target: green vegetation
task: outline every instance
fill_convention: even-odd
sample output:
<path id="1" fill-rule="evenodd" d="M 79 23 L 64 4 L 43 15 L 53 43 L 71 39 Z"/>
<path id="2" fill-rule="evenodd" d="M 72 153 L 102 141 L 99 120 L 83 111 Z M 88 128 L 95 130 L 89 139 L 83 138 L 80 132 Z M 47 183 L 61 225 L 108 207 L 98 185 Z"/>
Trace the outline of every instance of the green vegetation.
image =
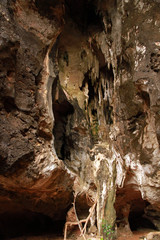
<path id="1" fill-rule="evenodd" d="M 103 238 L 100 239 L 103 240 L 112 240 L 114 236 L 115 231 L 113 230 L 113 226 L 109 225 L 106 220 L 103 220 L 102 223 L 103 234 Z"/>
<path id="2" fill-rule="evenodd" d="M 114 238 L 115 236 L 115 232 L 114 227 L 109 224 L 108 224 L 106 220 L 102 220 L 102 225 L 103 233 L 103 237 L 100 238 L 100 240 L 112 240 L 116 238 Z M 90 240 L 92 239 L 87 239 Z"/>

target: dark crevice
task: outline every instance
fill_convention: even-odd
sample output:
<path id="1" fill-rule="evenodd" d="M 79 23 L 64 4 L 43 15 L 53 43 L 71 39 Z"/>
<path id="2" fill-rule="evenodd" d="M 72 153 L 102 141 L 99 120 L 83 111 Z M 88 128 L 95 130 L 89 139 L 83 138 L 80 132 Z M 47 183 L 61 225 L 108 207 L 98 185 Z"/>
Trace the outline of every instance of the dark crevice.
<path id="1" fill-rule="evenodd" d="M 136 130 L 139 129 L 137 130 L 141 129 L 142 125 L 146 126 L 145 125 L 146 113 L 141 111 L 139 111 L 136 115 L 129 118 L 128 121 L 128 129 L 130 133 L 132 133 Z"/>
<path id="2" fill-rule="evenodd" d="M 137 115 L 130 117 L 132 118 L 127 119 L 131 122 L 129 123 L 134 123 L 138 120 L 136 119 L 140 119 L 144 120 L 146 116 L 146 114 L 144 112 L 140 111 L 136 114 Z"/>
<path id="3" fill-rule="evenodd" d="M 67 156 L 66 155 L 66 150 L 65 152 L 67 138 L 66 135 L 66 128 L 68 121 L 68 116 L 74 113 L 74 109 L 72 105 L 67 99 L 64 92 L 59 83 L 58 77 L 54 82 L 52 88 L 52 104 L 55 121 L 54 122 L 53 134 L 54 136 L 54 144 L 56 152 L 58 157 L 63 160 L 69 155 L 68 151 L 67 154 Z"/>
<path id="4" fill-rule="evenodd" d="M 8 166 L 6 166 L 7 158 L 7 154 L 6 153 L 1 151 L 0 156 L 0 174 L 4 174 L 6 171 Z"/>
<path id="5" fill-rule="evenodd" d="M 8 111 L 8 113 L 17 109 L 16 105 L 15 104 L 14 98 L 10 97 L 7 97 L 3 98 L 3 104 L 6 111 L 7 113 Z"/>
<path id="6" fill-rule="evenodd" d="M 84 75 L 84 79 L 81 88 L 80 86 L 80 90 L 83 91 L 84 87 L 86 87 L 87 84 L 88 89 L 88 98 L 89 96 L 88 100 L 88 104 L 89 104 L 94 100 L 96 93 L 95 95 L 94 84 L 93 86 L 92 81 L 90 77 L 90 71 L 89 71 Z"/>
<path id="7" fill-rule="evenodd" d="M 101 70 L 102 69 L 104 68 L 106 64 L 105 57 L 101 49 L 101 47 L 100 49 L 98 45 L 97 47 L 97 43 L 94 39 L 92 42 L 92 49 L 93 49 L 96 56 L 99 62 L 99 66 Z"/>
<path id="8" fill-rule="evenodd" d="M 103 26 L 102 17 L 98 12 L 96 8 L 96 3 L 95 5 L 94 1 L 82 0 L 67 0 L 65 1 L 66 5 L 66 10 L 68 14 L 77 25 L 82 32 L 87 32 L 90 26 L 94 26 L 98 27 L 101 32 L 103 30 Z"/>
<path id="9" fill-rule="evenodd" d="M 110 102 L 112 101 L 113 93 L 114 86 L 113 85 L 114 81 L 114 77 L 112 65 L 111 65 L 109 70 L 107 66 L 104 66 L 104 67 L 100 69 L 101 75 L 102 73 L 105 77 L 106 81 L 106 88 L 108 91 L 107 99 L 105 99 L 104 104 L 104 115 L 106 119 L 106 123 L 110 125 L 113 124 L 113 107 Z M 101 89 L 102 95 L 104 98 L 104 90 L 102 85 L 101 84 Z"/>
<path id="10" fill-rule="evenodd" d="M 103 99 L 104 97 L 104 90 L 102 84 L 101 85 L 101 90 Z"/>
<path id="11" fill-rule="evenodd" d="M 92 114 L 93 116 L 97 116 L 97 110 L 96 109 L 92 109 Z"/>
<path id="12" fill-rule="evenodd" d="M 113 115 L 112 117 L 113 110 L 113 106 L 111 106 L 109 102 L 109 98 L 107 98 L 106 108 L 104 110 L 104 116 L 105 114 L 107 124 L 109 124 L 109 125 L 113 124 Z"/>
<path id="13" fill-rule="evenodd" d="M 104 15 L 105 20 L 106 22 L 106 26 L 103 27 L 105 28 L 107 29 L 105 29 L 109 36 L 110 33 L 111 35 L 112 29 L 112 22 L 111 18 L 108 13 L 107 10 Z"/>
<path id="14" fill-rule="evenodd" d="M 106 88 L 112 90 L 113 90 L 114 77 L 113 68 L 111 64 L 109 68 L 107 67 L 109 66 L 104 65 L 106 66 L 101 67 L 100 69 L 100 73 L 104 76 L 107 81 L 106 82 Z"/>
<path id="15" fill-rule="evenodd" d="M 141 100 L 142 98 L 144 102 L 149 109 L 150 107 L 150 98 L 149 93 L 145 92 L 146 91 L 142 91 L 138 93 L 138 96 L 141 97 Z"/>
<path id="16" fill-rule="evenodd" d="M 94 87 L 91 82 L 91 80 L 88 81 L 88 85 L 89 95 L 88 93 L 89 96 L 88 103 L 91 103 L 92 101 L 95 97 Z"/>
<path id="17" fill-rule="evenodd" d="M 148 219 L 144 216 L 144 211 L 131 211 L 129 215 L 129 220 L 128 218 L 129 222 L 131 231 L 135 231 L 139 229 L 146 229 L 144 228 L 156 230 L 156 228 L 154 224 Z"/>

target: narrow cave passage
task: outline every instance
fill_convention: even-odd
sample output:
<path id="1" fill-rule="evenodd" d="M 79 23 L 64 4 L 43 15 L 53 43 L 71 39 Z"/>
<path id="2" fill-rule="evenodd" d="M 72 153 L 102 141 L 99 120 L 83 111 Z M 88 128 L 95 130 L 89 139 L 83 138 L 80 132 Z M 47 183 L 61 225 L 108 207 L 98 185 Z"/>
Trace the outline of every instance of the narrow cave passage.
<path id="1" fill-rule="evenodd" d="M 145 209 L 151 204 L 147 201 L 142 199 L 141 195 L 140 194 L 139 198 L 132 201 L 131 202 L 130 211 L 128 216 L 128 220 L 131 231 L 136 232 L 134 231 L 139 231 L 143 229 L 144 230 L 150 229 L 151 230 L 156 230 L 156 228 L 155 226 L 147 216 L 145 212 Z"/>

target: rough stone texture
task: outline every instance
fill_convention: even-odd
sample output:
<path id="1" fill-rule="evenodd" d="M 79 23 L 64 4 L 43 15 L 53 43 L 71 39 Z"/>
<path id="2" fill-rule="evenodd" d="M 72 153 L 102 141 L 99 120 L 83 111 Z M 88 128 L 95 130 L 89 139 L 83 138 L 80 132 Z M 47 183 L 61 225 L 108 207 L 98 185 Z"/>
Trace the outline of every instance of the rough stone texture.
<path id="1" fill-rule="evenodd" d="M 1 231 L 2 238 L 6 234 L 16 235 L 19 227 L 23 229 L 29 213 L 34 220 L 34 213 L 41 213 L 51 217 L 55 220 L 64 219 L 67 209 L 70 205 L 72 200 L 72 193 L 73 177 L 68 172 L 62 161 L 57 159 L 53 146 L 53 137 L 52 133 L 53 123 L 53 116 L 52 109 L 49 105 L 48 95 L 55 75 L 49 70 L 48 56 L 52 47 L 61 31 L 62 25 L 63 6 L 61 2 L 53 2 L 53 6 L 47 5 L 48 10 L 43 8 L 44 3 L 37 1 L 38 8 L 32 1 L 1 1 L 0 6 L 1 31 L 0 35 L 0 92 L 0 107 L 1 111 L 0 120 L 0 193 L 0 207 Z M 13 220 L 7 221 L 3 221 L 3 214 L 7 216 L 13 214 Z M 16 226 L 14 218 L 18 220 L 21 227 Z M 12 226 L 16 230 L 7 231 Z"/>
<path id="2" fill-rule="evenodd" d="M 97 209 L 93 225 L 97 224 L 98 234 L 102 234 L 102 219 L 115 228 L 115 223 L 118 227 L 129 231 L 139 227 L 141 219 L 145 219 L 150 226 L 160 229 L 160 167 L 159 163 L 160 123 L 159 119 L 160 109 L 159 89 L 160 53 L 160 9 L 158 1 L 146 0 L 100 1 L 69 0 L 63 1 L 35 0 L 31 1 L 13 0 L 2 0 L 0 4 L 0 22 L 1 26 L 0 39 L 0 163 L 0 224 L 4 226 L 1 235 L 5 236 L 5 228 L 9 227 L 14 223 L 3 223 L 4 212 L 20 220 L 22 215 L 26 220 L 31 211 L 36 222 L 37 214 L 42 214 L 51 217 L 52 221 L 65 220 L 66 214 L 71 206 L 74 193 L 81 193 L 77 203 L 80 218 L 87 215 L 89 208 L 92 204 L 87 201 L 87 196 L 94 200 L 98 195 Z M 12 232 L 11 237 L 18 234 Z"/>

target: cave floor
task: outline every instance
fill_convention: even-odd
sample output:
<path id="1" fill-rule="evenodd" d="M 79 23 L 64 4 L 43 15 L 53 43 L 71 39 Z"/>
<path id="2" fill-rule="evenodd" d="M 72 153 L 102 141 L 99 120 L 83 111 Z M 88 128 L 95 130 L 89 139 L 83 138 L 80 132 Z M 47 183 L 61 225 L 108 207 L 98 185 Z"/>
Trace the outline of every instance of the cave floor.
<path id="1" fill-rule="evenodd" d="M 131 234 L 127 233 L 129 232 L 124 233 L 120 234 L 122 233 L 119 233 L 119 236 L 117 240 L 139 240 L 141 236 L 142 237 L 146 236 L 148 233 L 155 231 L 152 229 L 140 229 L 136 231 L 131 232 L 133 233 Z"/>
<path id="2" fill-rule="evenodd" d="M 143 237 L 150 232 L 152 232 L 155 230 L 151 229 L 140 229 L 136 231 L 135 231 L 131 234 L 127 233 L 129 232 L 123 233 L 125 232 L 121 233 L 119 231 L 119 238 L 118 236 L 117 240 L 139 240 L 141 236 L 142 237 Z M 12 240 L 63 240 L 65 239 L 61 236 L 51 235 L 45 236 L 27 236 L 9 239 Z M 67 238 L 67 240 L 83 240 L 83 238 L 82 237 L 78 237 L 74 235 L 70 238 Z M 90 240 L 95 239 L 99 240 L 99 238 L 87 236 L 86 238 L 87 240 L 90 239 Z"/>

